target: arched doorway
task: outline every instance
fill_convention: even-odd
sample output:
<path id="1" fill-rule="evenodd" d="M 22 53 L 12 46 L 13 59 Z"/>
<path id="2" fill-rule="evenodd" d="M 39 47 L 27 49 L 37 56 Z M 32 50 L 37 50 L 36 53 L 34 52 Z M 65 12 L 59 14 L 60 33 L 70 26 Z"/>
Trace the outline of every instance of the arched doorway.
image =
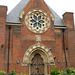
<path id="1" fill-rule="evenodd" d="M 41 74 L 47 75 L 48 73 L 47 72 L 48 71 L 47 67 L 51 65 L 55 65 L 55 63 L 54 63 L 54 58 L 53 58 L 52 52 L 49 49 L 49 48 L 39 43 L 38 44 L 35 44 L 30 47 L 26 51 L 23 58 L 23 63 L 22 63 L 22 66 L 28 66 L 29 67 L 29 72 L 28 73 L 29 73 L 29 75 L 33 74 L 32 75 L 41 75 Z M 34 74 L 34 73 L 38 73 L 33 70 L 36 68 L 36 69 L 38 69 L 38 67 L 36 67 L 32 70 L 32 67 L 34 67 L 32 65 L 36 65 L 31 63 L 32 63 L 36 57 L 38 57 L 39 56 L 43 64 L 42 64 L 44 68 L 43 69 L 44 69 L 43 71 L 45 72 L 41 72 L 41 74 Z M 36 54 L 40 54 L 36 56 Z M 41 64 L 37 64 L 41 66 Z M 50 67 L 49 67 L 49 70 L 50 70 Z M 33 72 L 34 72 L 34 73 Z"/>
<path id="2" fill-rule="evenodd" d="M 42 59 L 40 54 L 35 54 L 33 59 L 31 61 L 31 75 L 44 75 L 44 64 L 43 59 Z"/>

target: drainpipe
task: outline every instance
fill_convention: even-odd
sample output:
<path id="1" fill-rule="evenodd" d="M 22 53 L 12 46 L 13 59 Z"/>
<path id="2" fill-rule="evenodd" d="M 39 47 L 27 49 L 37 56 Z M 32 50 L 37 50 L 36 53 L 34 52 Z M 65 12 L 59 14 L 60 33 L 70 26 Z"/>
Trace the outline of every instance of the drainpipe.
<path id="1" fill-rule="evenodd" d="M 11 26 L 8 26 L 9 31 L 8 38 L 8 55 L 7 66 L 7 73 L 9 73 L 9 57 L 10 45 L 10 38 Z"/>
<path id="2" fill-rule="evenodd" d="M 67 67 L 67 60 L 65 48 L 65 38 L 64 34 L 65 30 L 63 29 L 62 28 L 63 36 L 63 47 L 65 59 L 65 63 Z"/>

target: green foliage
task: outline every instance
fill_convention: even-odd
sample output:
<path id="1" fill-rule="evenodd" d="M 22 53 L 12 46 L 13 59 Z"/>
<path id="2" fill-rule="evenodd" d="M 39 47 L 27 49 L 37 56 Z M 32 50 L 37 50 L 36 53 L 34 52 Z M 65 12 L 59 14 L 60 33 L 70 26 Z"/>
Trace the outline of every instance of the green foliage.
<path id="1" fill-rule="evenodd" d="M 62 71 L 61 70 L 59 75 L 67 75 L 67 73 Z"/>
<path id="2" fill-rule="evenodd" d="M 6 72 L 4 71 L 0 71 L 0 75 L 6 75 Z"/>
<path id="3" fill-rule="evenodd" d="M 8 75 L 17 75 L 16 72 L 12 71 L 11 73 L 8 73 Z"/>
<path id="4" fill-rule="evenodd" d="M 28 75 L 28 73 L 24 74 L 25 73 L 18 74 L 17 72 L 16 74 L 15 67 L 11 73 L 8 73 L 8 75 Z M 6 72 L 4 71 L 0 71 L 0 75 L 6 75 Z"/>
<path id="5" fill-rule="evenodd" d="M 22 73 L 19 75 L 28 75 L 28 73 L 26 74 Z"/>
<path id="6" fill-rule="evenodd" d="M 19 75 L 17 72 L 16 75 Z"/>
<path id="7" fill-rule="evenodd" d="M 68 67 L 66 68 L 66 72 L 60 71 L 59 73 L 59 71 L 56 67 L 51 71 L 50 75 L 75 75 L 75 70 L 72 68 Z"/>
<path id="8" fill-rule="evenodd" d="M 20 75 L 24 75 L 22 72 Z"/>
<path id="9" fill-rule="evenodd" d="M 14 67 L 13 72 L 16 72 Z"/>
<path id="10" fill-rule="evenodd" d="M 75 75 L 75 70 L 73 68 L 67 67 L 66 69 L 67 75 Z"/>
<path id="11" fill-rule="evenodd" d="M 51 69 L 50 75 L 58 75 L 59 73 L 59 71 L 56 66 L 55 69 L 54 67 L 52 71 Z"/>

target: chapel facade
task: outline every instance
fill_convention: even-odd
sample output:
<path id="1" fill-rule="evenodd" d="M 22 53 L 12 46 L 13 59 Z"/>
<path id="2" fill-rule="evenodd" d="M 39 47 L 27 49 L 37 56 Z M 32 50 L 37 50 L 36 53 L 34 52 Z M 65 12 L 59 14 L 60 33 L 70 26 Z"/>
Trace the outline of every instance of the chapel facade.
<path id="1" fill-rule="evenodd" d="M 30 75 L 49 75 L 51 70 L 52 70 L 56 65 L 59 70 L 63 70 L 64 71 L 66 66 L 70 65 L 70 67 L 75 68 L 75 38 L 74 21 L 74 17 L 72 12 L 65 12 L 63 15 L 63 19 L 58 16 L 58 14 L 50 7 L 43 1 L 45 0 L 21 0 L 17 6 L 7 15 L 7 7 L 5 6 L 0 6 L 0 70 L 7 71 L 5 72 L 9 72 L 13 71 L 14 68 L 16 72 L 20 74 L 21 73 L 27 74 Z"/>

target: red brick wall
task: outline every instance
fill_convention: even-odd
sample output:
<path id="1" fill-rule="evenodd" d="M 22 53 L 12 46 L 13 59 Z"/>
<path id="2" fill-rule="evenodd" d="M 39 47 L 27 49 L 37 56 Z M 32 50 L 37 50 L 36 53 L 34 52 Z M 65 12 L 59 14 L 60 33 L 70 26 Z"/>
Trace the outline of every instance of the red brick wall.
<path id="1" fill-rule="evenodd" d="M 36 34 L 30 31 L 25 27 L 27 26 L 23 26 L 21 29 L 21 33 L 19 34 L 15 33 L 17 34 L 13 33 L 12 36 L 13 34 L 13 40 L 10 41 L 13 43 L 13 54 L 12 52 L 13 56 L 12 58 L 13 62 L 13 68 L 9 71 L 12 71 L 14 67 L 16 70 L 16 72 L 20 73 L 24 72 L 22 73 L 27 73 L 28 72 L 27 68 L 26 71 L 24 68 L 26 67 L 22 67 L 23 55 L 24 57 L 25 52 L 28 48 L 34 44 L 36 44 L 37 43 L 35 39 L 36 39 Z M 62 32 L 63 31 L 59 30 L 61 34 L 56 35 L 58 34 L 55 35 L 54 31 L 51 29 L 48 30 L 48 31 L 42 34 L 38 34 L 41 36 L 42 40 L 40 43 L 48 47 L 49 49 L 51 47 L 52 48 L 51 52 L 52 52 L 54 56 L 56 56 L 55 62 L 56 66 L 60 69 L 62 69 L 63 65 L 63 48 L 62 50 L 63 46 L 62 43 L 63 45 L 62 41 L 63 39 L 62 38 L 63 34 L 62 36 Z M 20 63 L 18 64 L 17 65 L 17 60 L 20 60 Z M 58 58 L 60 61 L 60 63 L 57 62 Z M 11 57 L 10 60 L 11 62 Z"/>
<path id="2" fill-rule="evenodd" d="M 72 30 L 74 30 L 74 14 L 71 12 L 67 12 L 63 14 L 63 18 L 65 23 L 67 27 L 67 29 Z"/>
<path id="3" fill-rule="evenodd" d="M 15 67 L 16 72 L 19 73 L 28 73 L 29 71 L 29 67 L 27 66 L 22 66 L 23 58 L 24 55 L 27 49 L 31 46 L 35 44 L 37 44 L 36 37 L 36 35 L 40 35 L 41 36 L 41 40 L 40 43 L 48 47 L 48 48 L 52 48 L 51 51 L 53 55 L 53 56 L 57 57 L 53 60 L 55 60 L 55 67 L 56 65 L 59 70 L 63 69 L 64 71 L 65 67 L 65 60 L 63 48 L 63 34 L 61 29 L 53 29 L 54 22 L 52 21 L 52 17 L 50 16 L 51 12 L 43 1 L 44 0 L 31 0 L 30 2 L 24 10 L 25 13 L 24 14 L 22 19 L 21 20 L 21 21 L 23 25 L 21 28 L 21 32 L 19 33 L 14 33 L 14 32 L 13 28 L 16 26 L 11 26 L 10 37 L 10 46 L 9 57 L 10 55 L 9 59 L 10 65 L 9 69 L 10 67 L 10 73 Z M 51 25 L 49 29 L 45 32 L 41 34 L 36 34 L 30 31 L 29 30 L 26 26 L 24 20 L 24 18 L 26 14 L 29 10 L 34 9 L 34 8 L 37 9 L 43 9 L 49 16 L 51 20 Z M 8 47 L 9 31 L 8 26 L 6 26 L 6 9 L 7 11 L 6 7 L 4 7 L 0 6 L 0 70 L 3 70 L 7 71 L 7 66 L 6 62 L 7 64 L 8 54 Z M 75 61 L 74 62 L 75 45 L 74 47 L 75 43 L 75 38 L 74 40 L 75 34 L 74 36 L 75 32 L 75 31 L 68 31 L 64 33 L 69 35 L 67 36 L 69 37 L 65 36 L 66 39 L 68 39 L 65 44 L 66 44 L 65 47 L 66 45 L 65 50 L 67 46 L 68 48 L 67 52 L 66 50 L 67 55 L 68 63 L 69 64 L 73 67 L 74 64 L 73 64 Z M 66 24 L 69 29 L 73 29 L 73 16 L 71 13 L 69 17 L 69 14 L 65 14 L 67 15 L 64 15 L 64 20 Z M 49 66 L 48 66 L 49 69 L 50 66 L 50 70 L 52 70 L 53 65 Z M 2 49 L 1 46 L 3 43 L 4 47 Z M 19 59 L 20 61 L 20 62 L 18 65 L 17 62 Z M 58 60 L 60 60 L 60 63 L 58 63 Z M 48 70 L 48 74 L 50 71 Z"/>
<path id="4" fill-rule="evenodd" d="M 9 71 L 13 70 L 14 67 L 16 70 L 16 72 L 20 73 L 24 72 L 22 73 L 26 73 L 29 71 L 25 68 L 27 67 L 22 67 L 22 65 L 23 57 L 27 49 L 34 44 L 37 44 L 36 39 L 36 35 L 38 35 L 32 32 L 28 30 L 30 29 L 26 29 L 28 28 L 24 25 L 25 26 L 21 27 L 21 33 L 17 34 L 19 33 L 13 33 L 12 36 L 13 34 L 13 39 L 11 41 L 13 44 L 13 58 L 12 56 L 13 60 L 12 58 L 13 62 L 13 68 Z M 55 60 L 55 64 L 59 69 L 63 69 L 63 63 L 64 65 L 63 60 L 63 41 L 62 43 L 63 40 L 62 35 L 63 37 L 62 32 L 62 30 L 57 30 L 59 31 L 55 33 L 55 31 L 50 28 L 50 29 L 45 32 L 46 33 L 39 34 L 41 37 L 41 42 L 40 43 L 48 47 L 48 48 L 52 48 L 52 50 L 51 51 L 56 58 Z M 20 60 L 20 63 L 18 64 L 17 65 L 17 60 Z M 60 63 L 57 62 L 57 60 L 60 60 Z M 55 34 L 58 33 L 60 34 Z M 52 68 L 51 66 L 51 68 L 50 71 Z"/>
<path id="5" fill-rule="evenodd" d="M 11 27 L 10 38 L 10 50 L 9 54 L 10 58 L 9 56 L 10 68 L 9 66 L 10 70 L 9 72 L 11 72 L 15 67 L 16 72 L 19 73 L 27 73 L 29 72 L 28 68 L 29 70 L 29 67 L 24 67 L 22 66 L 23 58 L 24 55 L 27 49 L 34 44 L 38 43 L 36 41 L 36 35 L 40 35 L 41 37 L 41 41 L 40 43 L 48 47 L 48 48 L 52 48 L 51 53 L 52 51 L 53 56 L 57 57 L 56 58 L 55 60 L 55 64 L 59 69 L 63 69 L 63 63 L 64 65 L 63 60 L 63 44 L 62 40 L 63 42 L 63 37 L 62 30 L 57 29 L 57 30 L 52 29 L 54 24 L 52 20 L 52 17 L 50 16 L 51 12 L 50 11 L 43 1 L 44 0 L 37 0 L 35 3 L 35 0 L 31 0 L 30 2 L 24 10 L 25 12 L 24 16 L 25 16 L 26 13 L 30 10 L 35 8 L 36 9 L 43 9 L 49 16 L 51 20 L 51 27 L 45 32 L 41 34 L 36 34 L 30 31 L 29 30 L 26 26 L 24 21 L 24 17 L 21 19 L 21 21 L 23 25 L 23 27 L 21 27 L 21 32 L 19 33 L 14 33 L 13 30 L 13 26 Z M 0 59 L 2 64 L 4 62 L 4 58 L 6 63 L 7 63 L 8 55 L 8 46 L 9 30 L 7 25 L 6 29 L 4 29 L 4 32 L 2 29 L 1 32 L 3 31 L 2 36 L 1 35 L 0 37 L 2 37 L 2 41 L 0 38 L 0 42 L 1 40 L 3 43 L 3 40 L 5 45 L 6 43 L 5 51 L 4 51 L 2 50 L 4 52 L 0 53 L 2 54 L 0 58 L 3 58 L 1 59 Z M 5 64 L 5 68 L 3 68 L 1 66 L 1 70 L 3 69 L 3 70 L 7 71 L 7 64 Z M 5 28 L 5 24 L 6 20 L 5 18 L 4 25 L 4 26 L 1 27 L 3 28 Z M 20 61 L 20 62 L 18 65 L 17 62 L 19 59 Z M 59 60 L 60 60 L 60 63 L 56 62 Z M 50 71 L 52 69 L 51 65 L 50 67 Z M 48 73 L 50 72 L 48 69 Z M 2 23 L 1 21 L 0 23 Z M 6 37 L 5 35 L 6 33 Z M 5 54 L 3 53 L 5 52 Z M 3 56 L 5 55 L 5 57 Z M 4 9 L 3 10 L 4 12 Z M 4 37 L 4 40 L 3 39 Z M 1 49 L 0 50 L 1 52 Z"/>
<path id="6" fill-rule="evenodd" d="M 25 69 L 21 69 L 26 67 L 22 67 L 22 66 L 21 62 L 22 64 L 24 54 L 27 49 L 34 44 L 38 43 L 36 41 L 36 35 L 40 35 L 41 37 L 42 38 L 40 43 L 48 47 L 48 48 L 52 48 L 52 50 L 51 51 L 56 58 L 55 60 L 55 64 L 59 69 L 63 69 L 63 63 L 64 65 L 63 61 L 64 63 L 63 58 L 63 37 L 62 30 L 58 30 L 56 33 L 58 34 L 55 34 L 55 31 L 52 29 L 53 23 L 51 16 L 50 17 L 51 12 L 43 1 L 44 0 L 38 0 L 34 1 L 36 0 L 31 0 L 30 2 L 24 10 L 25 13 L 24 14 L 22 19 L 21 20 L 21 21 L 23 25 L 23 27 L 21 29 L 21 34 L 13 34 L 13 62 L 21 68 L 19 68 L 16 66 L 13 67 L 17 69 L 15 70 L 20 73 L 22 72 L 26 73 Z M 46 12 L 49 16 L 51 20 L 51 27 L 44 33 L 40 34 L 36 34 L 30 31 L 29 30 L 26 26 L 25 23 L 24 18 L 26 14 L 29 10 L 33 10 L 31 9 L 41 9 L 45 11 L 46 11 Z M 19 61 L 20 59 L 20 64 L 16 64 L 18 59 Z M 56 62 L 59 60 L 60 60 L 60 63 Z"/>
<path id="7" fill-rule="evenodd" d="M 40 43 L 48 47 L 48 48 L 52 48 L 51 52 L 54 54 L 52 55 L 56 57 L 55 61 L 55 65 L 60 69 L 64 68 L 63 67 L 63 44 L 62 46 L 63 42 L 62 43 L 63 40 L 62 35 L 63 37 L 62 32 L 62 30 L 57 30 L 57 32 L 52 29 L 53 24 L 54 24 L 50 15 L 52 13 L 50 11 L 43 1 L 44 0 L 37 0 L 35 3 L 35 0 L 31 0 L 30 2 L 24 10 L 25 14 L 24 14 L 22 19 L 21 20 L 21 21 L 23 25 L 23 27 L 21 27 L 21 33 L 17 34 L 18 33 L 14 34 L 16 33 L 11 34 L 13 35 L 13 41 L 12 39 L 13 43 L 13 68 L 17 69 L 16 70 L 16 72 L 20 73 L 24 72 L 22 73 L 27 73 L 28 71 L 26 67 L 22 67 L 22 65 L 23 57 L 27 49 L 31 46 L 35 44 L 37 44 L 36 39 L 36 35 L 40 35 L 41 37 L 41 42 Z M 26 26 L 25 24 L 24 17 L 26 13 L 30 10 L 32 9 L 43 9 L 45 12 L 46 10 L 46 12 L 49 16 L 51 20 L 51 27 L 45 32 L 41 34 L 36 34 L 30 31 L 29 30 Z M 20 60 L 20 63 L 18 64 L 17 65 L 17 60 Z M 60 63 L 57 62 L 57 60 L 60 60 Z M 51 69 L 50 70 L 53 68 L 51 67 L 50 66 Z M 43 8 L 44 7 L 46 8 Z M 59 34 L 56 34 L 57 33 Z"/>
<path id="8" fill-rule="evenodd" d="M 68 32 L 67 35 L 67 48 L 66 53 L 67 51 L 67 57 L 68 63 L 71 67 L 75 68 L 75 31 L 66 31 Z"/>
<path id="9" fill-rule="evenodd" d="M 74 64 L 75 66 L 75 59 L 74 61 L 75 55 L 74 56 L 75 52 L 75 37 L 74 24 L 74 14 L 70 12 L 66 12 L 63 16 L 64 21 L 67 27 L 66 31 L 65 32 L 65 48 L 67 59 L 67 61 L 68 65 L 69 65 L 74 68 L 75 68 Z"/>
<path id="10" fill-rule="evenodd" d="M 6 40 L 5 41 L 6 33 L 6 19 L 7 11 L 7 7 L 5 6 L 0 6 L 0 70 L 5 70 L 5 42 Z M 2 46 L 3 44 L 3 48 Z"/>

